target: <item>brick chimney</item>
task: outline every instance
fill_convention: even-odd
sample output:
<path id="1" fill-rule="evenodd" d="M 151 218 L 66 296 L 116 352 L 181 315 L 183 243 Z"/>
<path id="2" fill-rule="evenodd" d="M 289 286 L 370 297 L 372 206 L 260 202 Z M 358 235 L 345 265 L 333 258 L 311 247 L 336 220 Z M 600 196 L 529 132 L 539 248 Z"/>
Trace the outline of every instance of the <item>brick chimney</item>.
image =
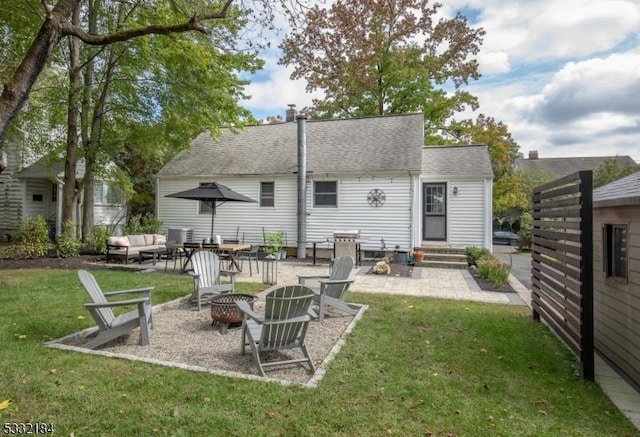
<path id="1" fill-rule="evenodd" d="M 536 150 L 532 150 L 534 151 L 529 151 L 529 158 L 527 159 L 533 160 L 537 160 L 539 157 L 538 151 Z"/>
<path id="2" fill-rule="evenodd" d="M 288 104 L 289 109 L 286 110 L 286 118 L 285 120 L 287 123 L 296 121 L 296 118 L 297 112 L 295 109 L 296 105 L 294 104 Z"/>

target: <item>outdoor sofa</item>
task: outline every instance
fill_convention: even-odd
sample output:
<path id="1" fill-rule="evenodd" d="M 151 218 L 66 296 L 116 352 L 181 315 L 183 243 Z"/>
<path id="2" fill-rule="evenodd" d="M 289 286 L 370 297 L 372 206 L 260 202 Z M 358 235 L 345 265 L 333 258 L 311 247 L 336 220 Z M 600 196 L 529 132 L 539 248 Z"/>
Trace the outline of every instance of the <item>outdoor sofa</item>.
<path id="1" fill-rule="evenodd" d="M 146 251 L 160 249 L 166 249 L 166 236 L 158 234 L 140 234 L 138 235 L 132 235 L 116 237 L 109 237 L 107 243 L 107 249 L 106 260 L 108 263 L 110 259 L 121 259 L 126 265 L 131 258 L 138 259 L 140 251 Z"/>

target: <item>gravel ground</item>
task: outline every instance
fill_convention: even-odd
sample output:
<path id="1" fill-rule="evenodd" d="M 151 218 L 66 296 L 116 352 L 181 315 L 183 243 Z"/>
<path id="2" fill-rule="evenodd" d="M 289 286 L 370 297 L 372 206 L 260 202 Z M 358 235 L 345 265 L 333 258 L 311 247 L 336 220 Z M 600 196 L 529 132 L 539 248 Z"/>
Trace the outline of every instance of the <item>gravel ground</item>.
<path id="1" fill-rule="evenodd" d="M 128 335 L 115 340 L 97 349 L 99 351 L 192 366 L 197 366 L 218 373 L 231 372 L 256 377 L 260 375 L 249 348 L 246 354 L 241 355 L 241 328 L 231 326 L 224 335 L 217 326 L 212 326 L 209 307 L 198 312 L 191 303 L 177 302 L 164 306 L 162 310 L 153 309 L 154 327 L 150 332 L 150 347 L 139 346 L 139 329 L 134 330 Z M 319 367 L 335 353 L 334 349 L 352 328 L 348 329 L 354 318 L 330 310 L 329 315 L 322 322 L 314 321 L 310 323 L 306 338 L 306 343 L 315 366 Z M 307 384 L 313 376 L 305 363 L 282 366 L 275 366 L 266 370 L 267 377 L 288 382 Z M 294 358 L 303 356 L 299 349 L 281 352 L 273 352 L 264 355 L 263 362 L 276 358 L 281 359 L 285 355 Z M 81 346 L 87 339 L 78 338 L 65 343 L 72 346 Z M 259 314 L 263 312 L 264 301 L 255 301 L 254 310 Z M 320 370 L 317 375 L 325 373 Z"/>

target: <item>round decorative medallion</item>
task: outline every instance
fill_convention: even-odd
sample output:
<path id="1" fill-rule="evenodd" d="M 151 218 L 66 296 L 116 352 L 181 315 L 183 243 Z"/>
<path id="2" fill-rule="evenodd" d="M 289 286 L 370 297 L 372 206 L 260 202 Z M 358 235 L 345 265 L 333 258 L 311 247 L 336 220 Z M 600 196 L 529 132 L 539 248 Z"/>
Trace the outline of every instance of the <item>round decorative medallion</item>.
<path id="1" fill-rule="evenodd" d="M 373 189 L 368 193 L 367 198 L 368 202 L 371 206 L 378 207 L 382 206 L 385 202 L 386 199 L 384 191 L 380 189 Z"/>

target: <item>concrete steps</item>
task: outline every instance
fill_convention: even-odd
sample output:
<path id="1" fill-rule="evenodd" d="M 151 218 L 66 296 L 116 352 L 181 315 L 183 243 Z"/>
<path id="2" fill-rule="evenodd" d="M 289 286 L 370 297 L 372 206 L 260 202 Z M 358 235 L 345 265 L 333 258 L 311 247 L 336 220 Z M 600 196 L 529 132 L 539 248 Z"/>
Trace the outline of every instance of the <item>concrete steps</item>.
<path id="1" fill-rule="evenodd" d="M 467 269 L 468 265 L 466 256 L 465 249 L 454 248 L 437 246 L 437 247 L 425 246 L 413 249 L 424 252 L 424 258 L 422 262 L 415 262 L 414 265 L 420 267 L 442 268 L 455 269 Z"/>

